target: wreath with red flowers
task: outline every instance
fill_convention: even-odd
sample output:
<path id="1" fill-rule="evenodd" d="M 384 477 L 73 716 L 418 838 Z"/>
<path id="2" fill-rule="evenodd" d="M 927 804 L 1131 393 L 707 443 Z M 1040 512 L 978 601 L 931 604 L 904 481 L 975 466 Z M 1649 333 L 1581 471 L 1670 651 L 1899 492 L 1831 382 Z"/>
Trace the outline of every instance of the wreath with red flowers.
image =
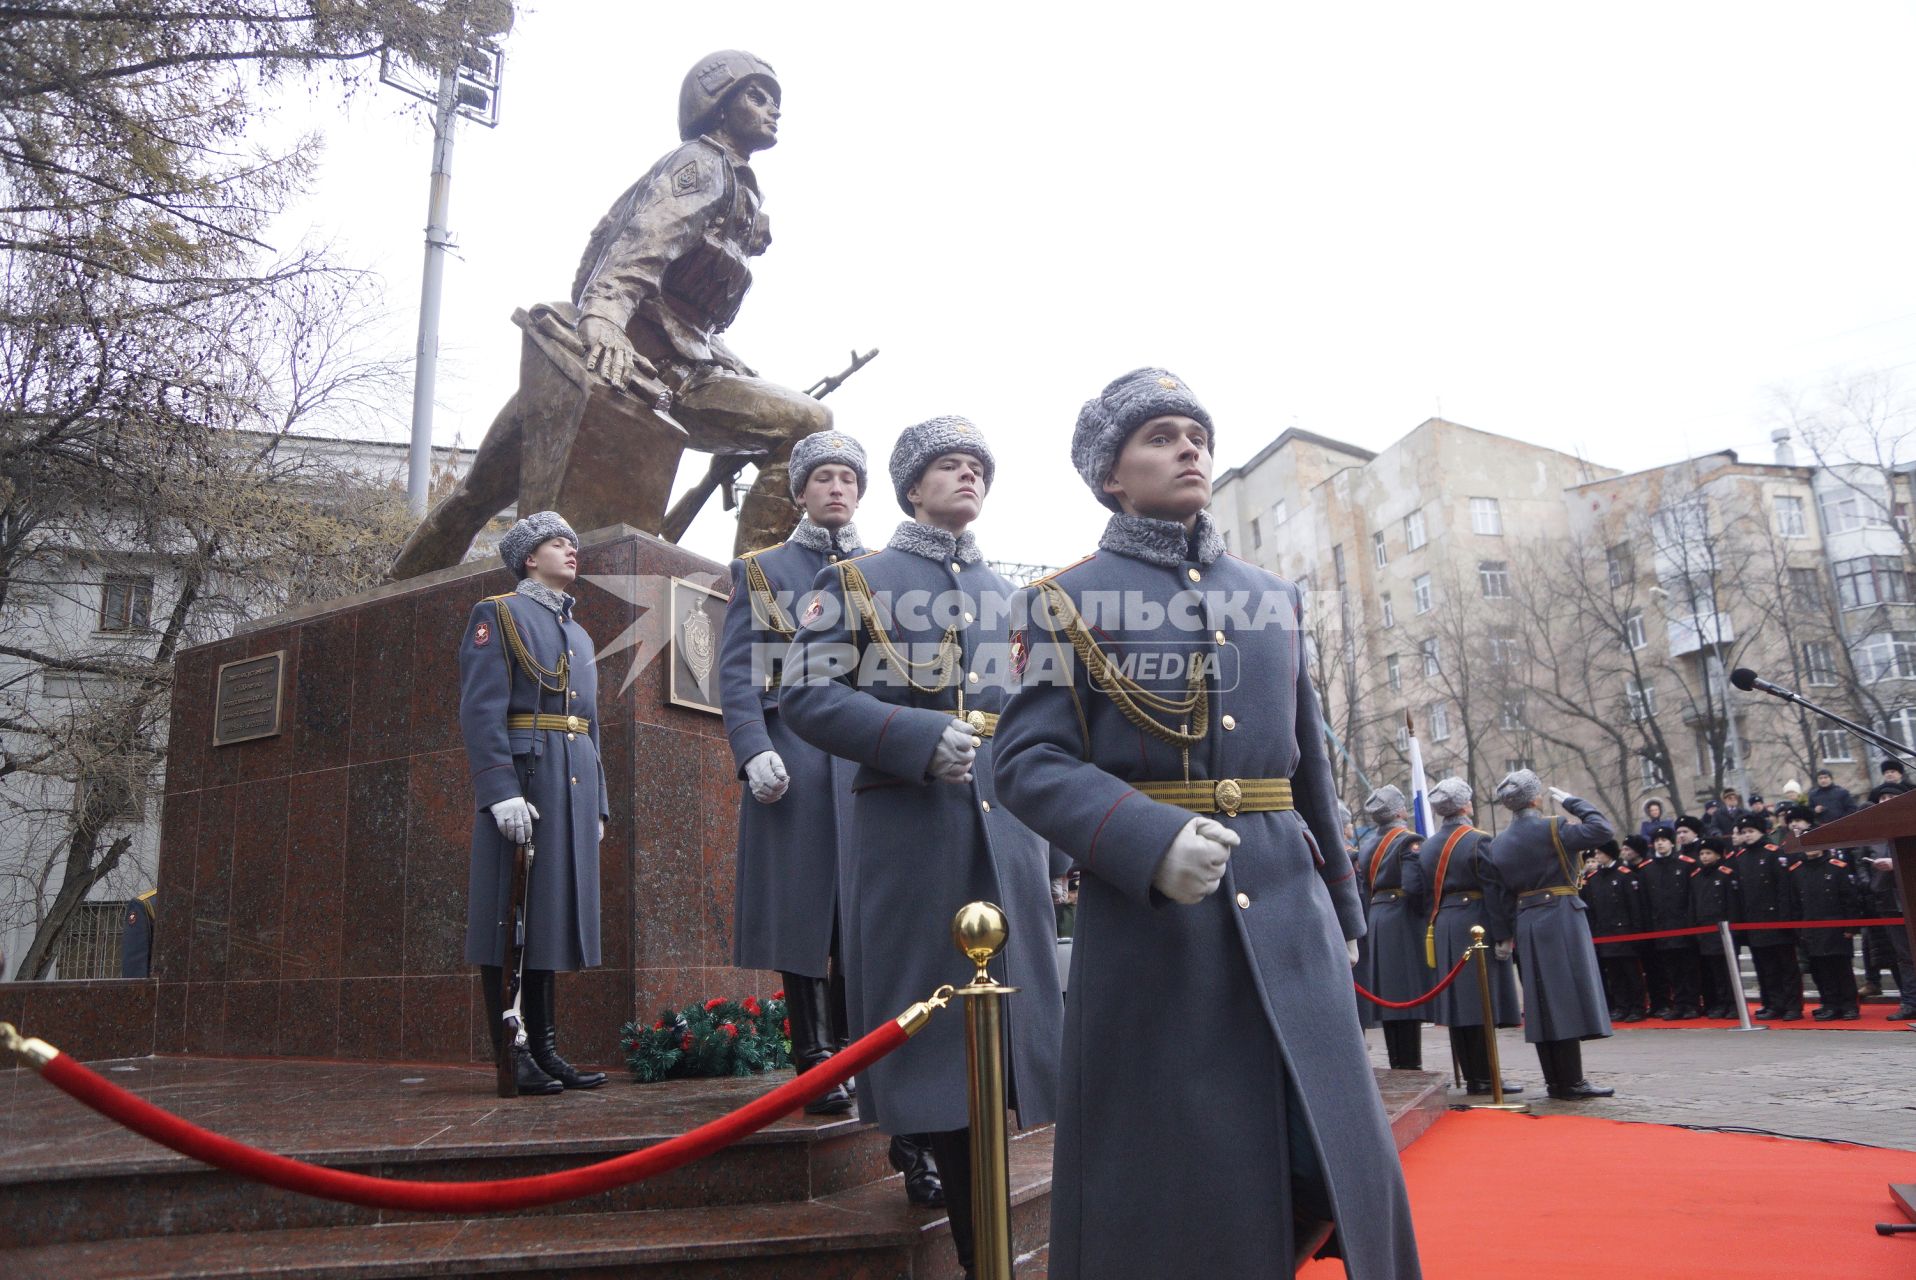
<path id="1" fill-rule="evenodd" d="M 620 1043 L 636 1083 L 651 1083 L 668 1079 L 746 1076 L 791 1065 L 787 1008 L 783 990 L 762 1001 L 752 995 L 737 999 L 722 997 L 687 1006 L 676 1014 L 666 1009 L 649 1027 L 631 1021 L 621 1029 Z"/>

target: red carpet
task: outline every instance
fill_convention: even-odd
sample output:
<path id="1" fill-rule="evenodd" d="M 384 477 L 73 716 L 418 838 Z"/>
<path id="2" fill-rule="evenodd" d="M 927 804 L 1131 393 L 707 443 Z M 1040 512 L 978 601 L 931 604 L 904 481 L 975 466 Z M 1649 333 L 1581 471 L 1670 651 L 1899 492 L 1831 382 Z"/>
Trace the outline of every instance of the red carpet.
<path id="1" fill-rule="evenodd" d="M 1916 1236 L 1878 1237 L 1875 1222 L 1903 1220 L 1885 1184 L 1916 1182 L 1916 1153 L 1573 1117 L 1532 1117 L 1480 1111 L 1448 1113 L 1403 1154 L 1425 1280 L 1704 1280 L 1907 1279 L 1916 1274 Z M 1340 1262 L 1313 1262 L 1300 1274 L 1315 1280 L 1338 1280 L 1344 1273 Z"/>
<path id="2" fill-rule="evenodd" d="M 1804 1019 L 1794 1022 L 1756 1018 L 1752 1009 L 1752 1022 L 1778 1030 L 1798 1031 L 1809 1030 L 1882 1031 L 1911 1032 L 1911 1020 L 1886 1020 L 1891 1006 L 1863 1004 L 1860 1020 L 1817 1022 L 1807 1016 L 1821 1005 L 1806 1002 Z M 1651 1018 L 1639 1023 L 1613 1023 L 1618 1032 L 1643 1030 L 1726 1029 L 1738 1027 L 1738 1020 L 1698 1019 L 1683 1021 L 1667 1021 Z"/>

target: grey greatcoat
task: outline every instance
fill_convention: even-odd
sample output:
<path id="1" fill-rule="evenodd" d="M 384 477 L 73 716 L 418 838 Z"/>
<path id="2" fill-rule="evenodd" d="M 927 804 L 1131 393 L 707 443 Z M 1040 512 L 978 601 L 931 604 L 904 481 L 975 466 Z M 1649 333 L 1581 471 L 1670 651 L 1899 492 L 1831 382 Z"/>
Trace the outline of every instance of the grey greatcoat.
<path id="1" fill-rule="evenodd" d="M 1494 940 L 1483 898 L 1483 875 L 1491 836 L 1453 817 L 1426 839 L 1417 858 L 1405 861 L 1402 879 L 1408 894 L 1425 904 L 1417 924 L 1418 944 L 1422 948 L 1435 905 L 1435 977 L 1446 975 L 1472 942 L 1471 927 L 1484 926 L 1488 941 Z M 1484 1016 L 1472 962 L 1443 993 L 1425 1006 L 1429 1020 L 1448 1027 L 1483 1026 Z M 1511 1027 L 1521 1023 L 1514 965 L 1491 954 L 1486 956 L 1496 1026 Z M 1454 848 L 1440 886 L 1437 882 L 1437 870 L 1444 846 L 1459 829 L 1466 829 Z"/>
<path id="2" fill-rule="evenodd" d="M 969 784 L 929 779 L 934 748 L 959 707 L 996 715 L 1005 703 L 1009 583 L 985 564 L 972 539 L 907 521 L 885 549 L 823 570 L 786 660 L 779 712 L 801 739 L 857 764 L 850 806 L 850 885 L 840 897 L 847 915 L 848 1009 L 853 1036 L 863 1035 L 946 983 L 966 983 L 974 972 L 952 944 L 953 914 L 974 899 L 997 903 L 1009 916 L 1009 939 L 992 971 L 1020 991 L 1006 1006 L 1010 1083 L 1021 1124 L 1044 1124 L 1055 1119 L 1061 1010 L 1047 847 L 998 800 L 992 772 L 993 738 L 983 740 Z M 946 1012 L 860 1078 L 860 1115 L 891 1134 L 954 1131 L 967 1125 L 963 1019 Z M 910 662 L 934 659 L 949 624 L 960 651 L 952 680 L 930 693 L 907 684 L 864 616 L 847 608 L 847 573 L 868 585 L 883 637 Z M 940 686 L 936 672 L 925 667 L 908 673 L 921 686 Z"/>
<path id="3" fill-rule="evenodd" d="M 1223 658 L 1207 675 L 1206 735 L 1189 748 L 1190 779 L 1290 779 L 1298 808 L 1210 815 L 1241 836 L 1218 891 L 1191 907 L 1174 904 L 1151 888 L 1156 865 L 1193 812 L 1142 795 L 1135 784 L 1184 780 L 1180 747 L 1134 727 L 1045 618 L 1039 585 L 1020 652 L 1026 674 L 999 729 L 997 772 L 1006 803 L 1083 869 L 1065 1019 L 1065 1071 L 1054 1165 L 1050 1274 L 1063 1278 L 1290 1275 L 1294 1161 L 1314 1160 L 1322 1171 L 1350 1276 L 1368 1280 L 1420 1274 L 1402 1174 L 1354 1009 L 1345 940 L 1364 934 L 1363 904 L 1342 842 L 1316 695 L 1307 673 L 1297 588 L 1271 573 L 1226 555 L 1207 515 L 1192 547 L 1180 525 L 1115 515 L 1097 553 L 1049 578 L 1096 635 L 1102 651 L 1156 694 L 1184 694 L 1190 654 Z"/>
<path id="4" fill-rule="evenodd" d="M 516 593 L 486 598 L 473 607 L 460 647 L 460 718 L 477 809 L 470 864 L 466 962 L 485 965 L 502 965 L 514 851 L 488 811 L 491 805 L 521 794 L 538 812 L 527 901 L 526 968 L 569 971 L 598 966 L 601 961 L 599 823 L 609 815 L 608 795 L 600 757 L 593 641 L 572 617 L 573 597 L 544 590 L 543 596 L 562 603 L 560 611 L 541 601 L 538 584 L 527 579 Z M 508 728 L 507 716 L 534 712 L 585 717 L 590 723 L 587 732 Z M 570 668 L 565 688 L 549 689 L 514 656 L 506 623 L 508 619 L 534 662 L 554 672 L 564 657 Z"/>
<path id="5" fill-rule="evenodd" d="M 843 826 L 848 820 L 852 766 L 801 740 L 778 711 L 779 668 L 820 569 L 863 551 L 849 525 L 834 536 L 806 520 L 803 537 L 745 555 L 731 564 L 732 589 L 720 647 L 720 691 L 725 725 L 738 776 L 743 779 L 746 761 L 768 750 L 779 754 L 790 782 L 785 794 L 773 804 L 762 804 L 743 786 L 739 812 L 733 958 L 738 967 L 826 977 L 838 908 Z"/>
<path id="6" fill-rule="evenodd" d="M 1379 846 L 1391 829 L 1379 829 L 1364 840 L 1357 861 L 1358 876 L 1369 903 L 1366 935 L 1361 942 L 1356 978 L 1367 990 L 1382 998 L 1402 1002 L 1422 995 L 1433 986 L 1437 975 L 1424 962 L 1422 925 L 1427 909 L 1423 899 L 1409 897 L 1402 882 L 1403 867 L 1417 858 L 1412 849 L 1419 837 L 1409 828 L 1380 850 Z M 1359 997 L 1359 1007 L 1367 1026 L 1386 1021 L 1424 1021 L 1428 1016 L 1427 1005 L 1401 1010 L 1381 1007 Z"/>
<path id="7" fill-rule="evenodd" d="M 1500 942 L 1514 937 L 1516 957 L 1522 975 L 1525 1037 L 1529 1043 L 1608 1037 L 1613 1030 L 1587 917 L 1588 908 L 1577 891 L 1581 853 L 1613 838 L 1612 828 L 1596 807 L 1572 796 L 1561 803 L 1578 821 L 1573 824 L 1530 808 L 1518 811 L 1508 827 L 1491 840 L 1484 883 L 1492 940 Z"/>

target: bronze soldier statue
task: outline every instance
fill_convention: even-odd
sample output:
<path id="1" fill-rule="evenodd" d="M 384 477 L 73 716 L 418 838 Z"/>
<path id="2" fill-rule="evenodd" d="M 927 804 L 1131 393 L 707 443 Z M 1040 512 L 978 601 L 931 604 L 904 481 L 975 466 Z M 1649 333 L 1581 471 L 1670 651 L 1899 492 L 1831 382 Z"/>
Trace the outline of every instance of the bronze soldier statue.
<path id="1" fill-rule="evenodd" d="M 573 396 L 577 387 L 643 419 L 662 439 L 644 463 L 667 474 L 646 477 L 648 492 L 668 490 L 680 445 L 754 459 L 757 477 L 739 512 L 735 554 L 781 541 L 799 516 L 788 495 L 787 462 L 796 439 L 831 427 L 831 412 L 811 396 L 760 378 L 718 336 L 734 320 L 751 282 L 750 259 L 764 252 L 772 239 L 750 156 L 776 144 L 782 93 L 772 66 L 744 51 L 721 51 L 701 60 L 684 78 L 678 107 L 682 145 L 660 160 L 616 202 L 590 235 L 568 302 L 545 304 L 518 318 L 549 359 L 565 365 L 564 377 L 530 385 L 527 377 L 490 427 L 468 474 L 429 514 L 395 561 L 390 576 L 400 580 L 458 563 L 485 522 L 521 496 L 522 462 L 532 462 L 566 411 L 554 407 L 554 396 Z M 630 455 L 595 470 L 630 489 L 632 464 L 645 445 L 633 441 Z M 660 499 L 626 522 L 659 532 L 665 506 Z"/>

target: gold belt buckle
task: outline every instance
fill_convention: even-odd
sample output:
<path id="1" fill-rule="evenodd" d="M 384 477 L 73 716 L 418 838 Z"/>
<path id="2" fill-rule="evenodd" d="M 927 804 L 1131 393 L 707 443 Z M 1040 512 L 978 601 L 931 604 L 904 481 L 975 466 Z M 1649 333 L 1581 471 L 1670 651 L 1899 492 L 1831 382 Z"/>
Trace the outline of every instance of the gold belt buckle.
<path id="1" fill-rule="evenodd" d="M 1215 788 L 1215 800 L 1217 808 L 1226 816 L 1237 817 L 1243 796 L 1242 788 L 1237 780 L 1227 778 L 1218 781 Z"/>
<path id="2" fill-rule="evenodd" d="M 588 731 L 588 723 L 584 718 L 576 716 L 567 716 L 567 727 L 570 732 L 579 733 Z"/>
<path id="3" fill-rule="evenodd" d="M 986 727 L 987 722 L 983 712 L 976 710 L 967 711 L 965 718 L 966 722 L 976 734 L 982 735 Z"/>

